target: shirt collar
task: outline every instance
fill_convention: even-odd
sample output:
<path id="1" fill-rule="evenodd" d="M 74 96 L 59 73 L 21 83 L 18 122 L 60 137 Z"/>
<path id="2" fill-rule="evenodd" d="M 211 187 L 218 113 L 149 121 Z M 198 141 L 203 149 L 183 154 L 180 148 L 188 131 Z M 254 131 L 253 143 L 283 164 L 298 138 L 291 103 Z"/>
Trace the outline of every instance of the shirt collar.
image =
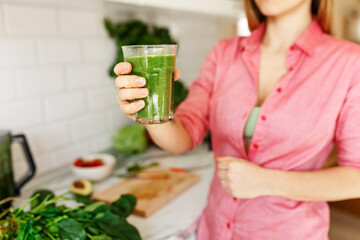
<path id="1" fill-rule="evenodd" d="M 301 35 L 295 42 L 293 45 L 295 45 L 306 53 L 310 56 L 312 55 L 316 46 L 320 44 L 322 40 L 323 32 L 319 24 L 316 19 L 316 17 L 314 17 L 310 25 L 309 26 Z M 251 36 L 247 38 L 243 41 L 243 47 L 247 50 L 248 50 L 252 49 L 260 44 L 264 33 L 266 29 L 266 24 L 267 23 L 263 22 L 254 30 L 252 32 Z"/>
<path id="2" fill-rule="evenodd" d="M 300 37 L 296 40 L 295 45 L 297 46 L 309 55 L 313 55 L 314 50 L 317 45 L 321 44 L 323 35 L 323 32 L 318 22 L 314 16 L 312 23 L 310 25 Z"/>

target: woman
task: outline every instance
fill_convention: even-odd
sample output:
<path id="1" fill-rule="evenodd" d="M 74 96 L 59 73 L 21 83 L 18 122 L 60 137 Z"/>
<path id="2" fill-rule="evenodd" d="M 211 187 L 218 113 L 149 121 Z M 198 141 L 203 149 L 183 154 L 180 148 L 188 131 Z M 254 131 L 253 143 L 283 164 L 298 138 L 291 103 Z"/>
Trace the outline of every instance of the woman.
<path id="1" fill-rule="evenodd" d="M 146 126 L 155 142 L 165 150 L 177 154 L 191 150 L 201 142 L 207 129 L 211 131 L 214 154 L 217 161 L 217 172 L 212 182 L 207 205 L 200 219 L 197 236 L 201 240 L 211 239 L 218 240 L 230 239 L 283 240 L 319 240 L 328 239 L 329 221 L 329 208 L 325 202 L 360 197 L 360 48 L 354 44 L 335 39 L 326 33 L 329 29 L 329 10 L 330 0 L 294 0 L 290 1 L 270 0 L 245 0 L 247 15 L 252 33 L 251 37 L 236 37 L 218 42 L 208 55 L 202 66 L 200 75 L 191 86 L 189 95 L 176 112 L 175 121 L 161 125 L 150 125 Z M 122 111 L 130 117 L 144 106 L 142 99 L 130 104 L 130 100 L 146 97 L 148 90 L 139 88 L 145 85 L 145 79 L 127 75 L 131 70 L 130 63 L 120 63 L 114 68 L 117 75 L 116 84 L 119 89 L 118 98 Z M 327 169 L 321 168 L 335 142 L 338 148 L 339 166 Z M 176 71 L 177 79 L 180 71 Z"/>

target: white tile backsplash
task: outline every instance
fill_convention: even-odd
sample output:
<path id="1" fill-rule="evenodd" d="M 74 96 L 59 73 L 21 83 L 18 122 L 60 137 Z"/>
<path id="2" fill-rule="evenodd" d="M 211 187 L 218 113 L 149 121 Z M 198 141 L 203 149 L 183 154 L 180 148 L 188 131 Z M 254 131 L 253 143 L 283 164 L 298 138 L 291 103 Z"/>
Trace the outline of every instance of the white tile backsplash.
<path id="1" fill-rule="evenodd" d="M 53 66 L 48 67 L 41 67 L 33 68 L 25 70 L 20 70 L 16 72 L 16 78 L 18 93 L 20 97 L 36 96 L 41 95 L 47 95 L 58 92 L 62 91 L 64 88 L 64 82 L 63 71 L 61 67 Z"/>
<path id="2" fill-rule="evenodd" d="M 43 35 L 54 35 L 57 33 L 56 10 L 55 8 L 36 7 L 6 4 L 4 6 L 4 14 L 7 32 L 7 33 L 12 34 L 23 34 L 32 35 L 36 34 Z M 26 16 L 26 18 L 23 17 Z"/>
<path id="3" fill-rule="evenodd" d="M 9 102 L 0 104 L 0 111 L 1 115 L 0 120 L 0 125 L 2 129 L 15 129 L 27 127 L 42 123 L 43 121 L 42 103 L 41 99 L 28 99 L 24 100 Z"/>
<path id="4" fill-rule="evenodd" d="M 206 53 L 219 38 L 219 23 L 217 19 L 196 14 L 187 14 L 158 10 L 111 4 L 103 0 L 0 0 L 0 129 L 8 129 L 15 133 L 24 132 L 27 136 L 40 173 L 68 164 L 77 157 L 90 152 L 101 151 L 111 146 L 112 142 L 111 138 L 119 128 L 133 122 L 122 113 L 116 101 L 117 90 L 114 85 L 114 80 L 108 76 L 108 69 L 115 57 L 117 49 L 114 41 L 108 37 L 103 25 L 103 18 L 107 16 L 119 22 L 130 18 L 137 18 L 147 22 L 169 27 L 174 37 L 179 43 L 177 64 L 181 71 L 181 78 L 188 86 L 196 78 Z M 20 148 L 14 151 L 14 166 L 17 178 L 27 169 Z"/>
<path id="5" fill-rule="evenodd" d="M 0 72 L 0 104 L 2 100 L 13 99 L 16 97 L 16 87 L 14 79 L 12 72 Z"/>
<path id="6" fill-rule="evenodd" d="M 67 75 L 67 87 L 70 89 L 80 89 L 89 88 L 100 85 L 103 81 L 102 76 L 103 78 L 103 73 L 105 69 L 100 66 L 97 64 L 88 64 L 86 65 L 81 65 L 75 66 L 77 65 L 67 67 L 66 71 Z"/>
<path id="7" fill-rule="evenodd" d="M 111 63 L 114 59 L 116 55 L 116 52 L 115 43 L 111 40 L 107 38 L 99 38 L 95 39 L 88 39 L 84 40 L 84 60 L 87 62 L 98 62 L 105 61 Z"/>
<path id="8" fill-rule="evenodd" d="M 114 131 L 114 134 L 118 128 L 124 123 L 129 124 L 133 121 L 125 115 L 120 111 L 120 107 L 115 107 L 107 112 L 107 120 L 106 126 L 107 124 L 107 130 Z"/>
<path id="9" fill-rule="evenodd" d="M 18 67 L 30 65 L 34 65 L 36 62 L 36 51 L 34 41 L 34 39 L 0 38 L 0 67 Z"/>
<path id="10" fill-rule="evenodd" d="M 45 107 L 46 119 L 50 122 L 56 120 L 70 118 L 77 116 L 86 112 L 86 108 L 85 95 L 83 92 L 71 92 L 69 93 L 65 93 L 45 98 Z"/>
<path id="11" fill-rule="evenodd" d="M 89 116 L 81 117 L 76 119 L 72 121 L 71 125 L 72 139 L 75 142 L 79 142 L 79 140 L 86 138 L 90 139 L 98 134 L 100 134 L 105 131 L 105 117 L 103 113 L 100 113 Z"/>
<path id="12" fill-rule="evenodd" d="M 46 125 L 31 129 L 25 132 L 32 151 L 36 155 L 41 154 L 48 153 L 54 150 L 56 150 L 70 143 L 70 138 L 69 127 L 67 123 L 55 123 L 57 124 Z"/>
<path id="13" fill-rule="evenodd" d="M 81 50 L 80 39 L 75 38 L 71 39 L 61 39 L 58 38 L 54 39 L 39 39 L 38 44 L 39 52 L 41 63 L 47 64 L 62 63 L 80 63 L 81 55 Z"/>
<path id="14" fill-rule="evenodd" d="M 102 17 L 101 15 L 95 12 L 82 11 L 74 10 L 67 10 L 63 9 L 65 10 L 60 10 L 59 14 L 60 32 L 61 34 L 74 36 L 79 35 L 86 35 L 95 36 L 98 31 L 99 23 L 101 23 Z"/>
<path id="15" fill-rule="evenodd" d="M 112 136 L 116 133 L 112 131 L 107 131 L 102 134 L 92 138 L 92 139 L 90 142 L 91 151 L 93 152 L 102 151 L 103 149 L 107 149 L 111 147 L 112 145 Z"/>
<path id="16" fill-rule="evenodd" d="M 88 105 L 90 110 L 94 110 L 103 109 L 113 106 L 116 106 L 117 104 L 116 100 L 117 92 L 115 85 L 113 86 L 115 87 L 105 88 L 101 89 L 91 90 L 88 95 Z"/>
<path id="17" fill-rule="evenodd" d="M 89 142 L 85 141 L 80 141 L 80 142 L 69 145 L 66 147 L 57 152 L 53 153 L 52 163 L 52 167 L 54 168 L 66 165 L 68 165 L 77 158 L 89 153 L 91 151 L 90 144 Z"/>
<path id="18" fill-rule="evenodd" d="M 0 4 L 0 34 L 3 34 L 5 31 L 4 19 L 3 8 L 3 4 Z"/>

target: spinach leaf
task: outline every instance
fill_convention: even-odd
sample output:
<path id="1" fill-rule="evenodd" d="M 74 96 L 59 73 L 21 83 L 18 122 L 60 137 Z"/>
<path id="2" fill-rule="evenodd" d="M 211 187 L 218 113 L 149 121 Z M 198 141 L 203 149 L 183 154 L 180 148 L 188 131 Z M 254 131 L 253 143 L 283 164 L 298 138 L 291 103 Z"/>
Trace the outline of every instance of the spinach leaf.
<path id="1" fill-rule="evenodd" d="M 95 236 L 90 236 L 88 237 L 92 240 L 112 240 L 114 239 L 104 234 L 103 235 Z"/>
<path id="2" fill-rule="evenodd" d="M 121 217 L 127 218 L 133 211 L 135 207 L 137 201 L 135 196 L 128 194 L 124 194 L 126 195 L 122 195 L 117 201 L 113 202 L 110 206 L 111 211 Z"/>
<path id="3" fill-rule="evenodd" d="M 61 213 L 58 208 L 57 208 L 53 205 L 52 205 L 45 210 L 39 213 L 40 215 L 45 217 L 48 218 L 56 217 L 61 215 Z"/>
<path id="4" fill-rule="evenodd" d="M 123 240 L 141 240 L 141 239 L 140 235 L 136 228 L 128 223 L 125 218 L 122 218 L 109 211 L 108 211 L 97 214 L 95 218 L 97 221 L 97 226 L 102 230 L 108 235 L 115 238 Z"/>
<path id="5" fill-rule="evenodd" d="M 65 240 L 86 240 L 86 233 L 85 229 L 83 225 L 77 221 L 73 219 L 65 218 L 56 223 L 57 225 L 60 229 L 59 233 L 60 239 Z"/>

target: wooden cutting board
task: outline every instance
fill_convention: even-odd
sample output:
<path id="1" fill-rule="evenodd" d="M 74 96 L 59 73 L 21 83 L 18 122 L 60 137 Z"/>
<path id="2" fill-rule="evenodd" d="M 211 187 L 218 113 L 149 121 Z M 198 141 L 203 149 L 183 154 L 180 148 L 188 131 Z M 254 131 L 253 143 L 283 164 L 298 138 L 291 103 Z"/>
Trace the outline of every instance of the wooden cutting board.
<path id="1" fill-rule="evenodd" d="M 148 217 L 159 209 L 196 183 L 200 180 L 200 176 L 196 174 L 187 172 L 175 172 L 168 169 L 153 167 L 143 171 L 145 172 L 160 173 L 161 178 L 134 178 L 126 179 L 111 187 L 102 192 L 98 193 L 93 196 L 93 199 L 99 201 L 103 201 L 107 203 L 111 203 L 119 198 L 123 194 L 132 194 L 136 196 L 137 202 L 133 214 L 144 217 Z"/>

